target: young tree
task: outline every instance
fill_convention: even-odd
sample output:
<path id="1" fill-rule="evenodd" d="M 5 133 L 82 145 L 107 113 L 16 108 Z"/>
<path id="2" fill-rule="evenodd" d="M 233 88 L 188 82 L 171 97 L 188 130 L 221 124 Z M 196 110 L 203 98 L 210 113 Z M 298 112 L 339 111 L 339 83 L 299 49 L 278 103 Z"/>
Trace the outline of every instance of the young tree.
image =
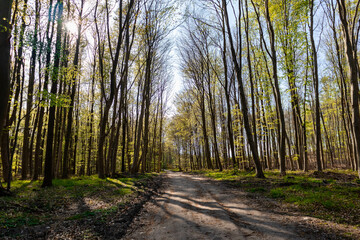
<path id="1" fill-rule="evenodd" d="M 316 134 L 316 152 L 317 168 L 320 173 L 322 170 L 322 166 L 321 159 L 320 150 L 322 146 L 321 135 L 320 110 L 319 89 L 319 79 L 318 66 L 317 51 L 314 38 L 314 15 L 315 17 L 314 8 L 314 0 L 310 0 L 309 2 L 310 12 L 310 24 L 309 28 L 311 47 L 311 57 L 312 55 L 311 61 L 313 80 L 315 96 L 315 108 L 316 114 L 315 112 L 316 131 L 315 136 Z"/>
<path id="2" fill-rule="evenodd" d="M 34 95 L 35 74 L 36 72 L 36 64 L 38 49 L 38 36 L 40 20 L 40 11 L 41 5 L 40 1 L 36 0 L 35 3 L 35 23 L 34 30 L 31 43 L 32 47 L 30 65 L 29 78 L 27 98 L 26 105 L 26 111 L 24 127 L 23 151 L 22 166 L 23 167 L 22 174 L 22 178 L 27 178 L 27 171 L 25 171 L 28 165 L 31 161 L 31 156 L 32 148 L 30 148 L 31 144 L 30 145 L 31 140 L 30 131 L 31 112 L 33 107 Z"/>

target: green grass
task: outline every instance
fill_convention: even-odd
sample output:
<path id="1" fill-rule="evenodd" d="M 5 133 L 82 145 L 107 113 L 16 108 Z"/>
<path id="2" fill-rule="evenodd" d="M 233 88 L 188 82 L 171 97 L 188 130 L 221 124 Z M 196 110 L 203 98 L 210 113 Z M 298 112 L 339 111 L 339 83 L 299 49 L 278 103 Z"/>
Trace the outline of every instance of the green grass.
<path id="1" fill-rule="evenodd" d="M 67 218 L 66 220 L 77 220 L 89 218 L 93 217 L 97 215 L 101 215 L 104 219 L 106 216 L 111 214 L 117 212 L 118 208 L 117 206 L 113 206 L 105 209 L 89 210 L 73 215 Z"/>
<path id="2" fill-rule="evenodd" d="M 53 180 L 53 187 L 49 188 L 41 188 L 41 181 L 27 181 L 17 180 L 12 183 L 12 188 L 13 196 L 0 198 L 0 230 L 19 227 L 24 225 L 29 226 L 42 224 L 47 221 L 62 218 L 58 212 L 72 205 L 81 204 L 90 209 L 77 212 L 72 216 L 64 218 L 67 220 L 74 220 L 91 217 L 98 215 L 108 215 L 115 211 L 127 201 L 128 197 L 142 190 L 146 184 L 147 180 L 157 174 L 145 174 L 143 175 L 131 176 L 127 177 L 99 179 L 97 176 L 75 177 L 68 179 L 57 179 Z M 99 209 L 93 209 L 100 205 Z M 94 206 L 90 205 L 94 202 Z"/>
<path id="3" fill-rule="evenodd" d="M 178 168 L 172 168 L 168 170 L 171 170 L 169 171 L 176 172 L 180 172 L 180 169 Z"/>
<path id="4" fill-rule="evenodd" d="M 266 192 L 266 189 L 263 187 L 257 187 L 253 188 L 250 188 L 249 191 L 250 192 L 254 193 L 259 192 L 259 193 Z"/>
<path id="5" fill-rule="evenodd" d="M 255 178 L 255 172 L 251 172 L 227 170 L 222 172 L 214 171 L 196 171 L 195 173 L 204 175 L 217 180 L 227 182 L 251 193 L 260 194 L 297 207 L 301 211 L 305 214 L 339 223 L 349 224 L 360 228 L 360 183 L 355 172 L 344 170 L 337 170 L 325 171 L 322 175 L 315 172 L 305 173 L 297 171 L 289 171 L 286 176 L 281 176 L 278 171 L 269 171 L 265 172 L 266 179 L 259 179 Z"/>

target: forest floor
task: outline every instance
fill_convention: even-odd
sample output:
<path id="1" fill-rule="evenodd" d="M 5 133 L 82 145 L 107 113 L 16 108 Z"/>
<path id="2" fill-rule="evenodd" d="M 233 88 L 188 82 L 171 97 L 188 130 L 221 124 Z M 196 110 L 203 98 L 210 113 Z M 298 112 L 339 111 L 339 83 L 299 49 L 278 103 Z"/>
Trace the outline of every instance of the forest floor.
<path id="1" fill-rule="evenodd" d="M 126 230 L 143 206 L 159 188 L 162 182 L 163 175 L 152 174 L 133 176 L 119 176 L 115 178 L 100 179 L 96 176 L 86 177 L 78 177 L 62 180 L 58 179 L 53 181 L 53 187 L 42 189 L 40 181 L 15 181 L 12 188 L 13 196 L 0 197 L 0 239 L 119 239 L 125 234 Z"/>
<path id="2" fill-rule="evenodd" d="M 203 171 L 184 173 L 167 171 L 164 175 L 150 174 L 134 176 L 120 176 L 113 178 L 100 179 L 94 176 L 88 177 L 79 177 L 63 180 L 54 180 L 54 187 L 42 189 L 40 181 L 15 181 L 12 188 L 13 196 L 0 198 L 0 239 L 157 239 L 309 239 L 360 239 L 360 183 L 355 173 L 343 171 L 327 171 L 323 173 L 312 172 L 307 174 L 299 172 L 289 172 L 287 176 L 281 176 L 275 171 L 266 172 L 266 179 L 253 178 L 254 172 L 224 171 Z"/>
<path id="3" fill-rule="evenodd" d="M 168 172 L 164 181 L 161 193 L 146 204 L 129 229 L 124 239 L 215 239 L 299 239 L 360 239 L 360 231 L 356 226 L 337 223 L 333 221 L 320 219 L 307 214 L 293 204 L 284 203 L 287 192 L 281 190 L 277 187 L 273 187 L 273 191 L 267 189 L 268 184 L 272 187 L 272 183 L 278 181 L 276 186 L 297 186 L 292 181 L 302 181 L 303 187 L 310 191 L 314 190 L 316 195 L 317 188 L 302 178 L 298 179 L 290 175 L 279 181 L 277 177 L 269 177 L 263 180 L 258 180 L 253 177 L 246 179 L 239 177 L 239 174 L 217 173 L 188 174 L 177 172 Z M 321 180 L 318 184 L 331 185 Z M 268 190 L 275 200 L 267 195 Z M 247 185 L 247 189 L 240 187 Z M 299 188 L 297 192 L 304 192 Z M 326 181 L 332 182 L 332 178 Z M 357 200 L 360 192 L 357 192 Z M 216 178 L 222 181 L 214 180 Z"/>

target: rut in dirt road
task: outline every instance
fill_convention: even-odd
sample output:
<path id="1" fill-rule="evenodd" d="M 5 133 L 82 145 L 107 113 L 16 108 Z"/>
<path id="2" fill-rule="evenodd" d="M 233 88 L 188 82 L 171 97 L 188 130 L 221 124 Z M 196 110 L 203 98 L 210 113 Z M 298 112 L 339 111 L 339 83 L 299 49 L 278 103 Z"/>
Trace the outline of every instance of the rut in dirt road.
<path id="1" fill-rule="evenodd" d="M 296 225 L 289 225 L 282 222 L 282 219 L 273 219 L 270 213 L 259 211 L 242 203 L 241 198 L 242 193 L 234 194 L 234 189 L 230 189 L 222 184 L 215 184 L 205 178 L 178 173 L 169 172 L 164 193 L 157 197 L 153 202 L 146 205 L 138 221 L 138 226 L 134 226 L 132 232 L 124 238 L 127 239 L 212 239 L 216 240 L 225 239 L 312 239 L 313 237 L 298 233 Z"/>

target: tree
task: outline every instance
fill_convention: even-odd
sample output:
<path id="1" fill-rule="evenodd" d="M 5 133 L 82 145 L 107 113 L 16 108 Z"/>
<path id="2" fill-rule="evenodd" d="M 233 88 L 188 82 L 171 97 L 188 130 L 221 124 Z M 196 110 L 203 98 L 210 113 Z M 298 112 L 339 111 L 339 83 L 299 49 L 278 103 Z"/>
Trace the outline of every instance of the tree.
<path id="1" fill-rule="evenodd" d="M 73 62 L 73 71 L 71 79 L 71 94 L 70 99 L 71 101 L 69 111 L 67 117 L 67 126 L 65 139 L 64 154 L 63 166 L 62 173 L 62 178 L 67 178 L 68 176 L 68 171 L 69 165 L 68 167 L 69 151 L 69 146 L 72 141 L 70 140 L 71 138 L 72 129 L 73 121 L 73 113 L 75 96 L 77 87 L 76 83 L 79 71 L 79 64 L 81 36 L 82 30 L 83 12 L 84 8 L 85 0 L 81 0 L 81 5 L 79 9 L 79 23 L 77 37 L 76 41 L 75 54 Z"/>
<path id="2" fill-rule="evenodd" d="M 110 83 L 110 92 L 108 96 L 106 96 L 105 89 L 103 62 L 103 57 L 101 51 L 101 47 L 99 47 L 99 59 L 102 79 L 101 80 L 101 88 L 102 98 L 105 102 L 105 108 L 104 106 L 102 117 L 101 115 L 98 149 L 98 157 L 97 155 L 98 165 L 97 163 L 99 178 L 105 178 L 104 165 L 104 150 L 105 136 L 106 124 L 108 120 L 110 109 L 113 104 L 114 100 L 118 93 L 119 85 L 116 81 L 117 74 L 121 48 L 122 47 L 125 30 L 125 28 L 130 20 L 132 9 L 134 6 L 135 0 L 130 0 L 127 7 L 127 12 L 124 23 L 122 18 L 123 10 L 123 2 L 119 0 L 119 10 L 118 31 L 119 31 L 117 39 L 114 54 L 113 51 L 113 46 L 111 42 L 110 35 L 110 31 L 109 6 L 107 0 L 105 4 L 106 12 L 106 19 L 107 39 L 109 46 L 111 60 Z M 95 20 L 98 38 L 98 45 L 101 46 L 99 28 L 96 20 Z M 95 18 L 97 18 L 97 10 L 99 0 L 96 4 Z"/>
<path id="3" fill-rule="evenodd" d="M 4 0 L 0 5 L 0 50 L 2 54 L 0 54 L 0 63 L 2 67 L 0 69 L 0 131 L 0 140 L 2 135 L 8 103 L 10 91 L 10 44 L 11 28 L 10 24 L 12 0 Z M 3 166 L 4 170 L 7 171 L 7 169 Z M 4 174 L 5 178 L 7 175 Z M 1 157 L 4 158 L 4 156 Z"/>
<path id="4" fill-rule="evenodd" d="M 275 34 L 272 22 L 270 15 L 269 6 L 269 1 L 265 0 L 265 17 L 267 24 L 268 31 L 270 42 L 270 50 L 268 53 L 271 59 L 272 65 L 272 75 L 274 83 L 274 94 L 276 103 L 276 107 L 280 123 L 279 136 L 279 140 L 280 162 L 280 171 L 282 175 L 286 174 L 285 158 L 286 156 L 286 147 L 285 143 L 286 137 L 286 131 L 285 118 L 283 109 L 282 105 L 281 96 L 279 85 L 277 69 L 277 53 L 275 45 Z"/>
<path id="5" fill-rule="evenodd" d="M 359 176 L 360 178 L 360 122 L 359 99 L 359 84 L 358 79 L 360 76 L 359 66 L 357 54 L 357 49 L 360 26 L 359 20 L 360 16 L 359 10 L 360 6 L 360 1 L 354 2 L 352 1 L 348 4 L 355 5 L 355 11 L 351 16 L 346 0 L 337 0 L 340 19 L 342 27 L 342 33 L 345 44 L 345 50 L 349 68 L 349 75 L 351 86 L 351 92 L 352 114 L 352 122 L 354 134 L 356 155 L 357 155 Z"/>
<path id="6" fill-rule="evenodd" d="M 142 86 L 141 99 L 140 113 L 136 130 L 136 140 L 134 146 L 134 154 L 133 163 L 130 172 L 135 173 L 139 171 L 141 165 L 141 171 L 144 172 L 146 168 L 146 162 L 149 156 L 149 124 L 151 100 L 154 92 L 153 88 L 154 86 L 155 77 L 157 73 L 156 69 L 160 69 L 164 66 L 162 62 L 163 58 L 162 55 L 166 56 L 165 52 L 169 52 L 169 46 L 164 39 L 172 29 L 170 24 L 166 26 L 161 26 L 165 21 L 170 18 L 172 11 L 172 1 L 160 1 L 150 0 L 144 6 L 144 16 L 142 29 L 144 34 L 140 35 L 144 45 L 143 58 L 144 72 L 143 81 L 138 87 Z M 143 146 L 140 153 L 140 146 Z"/>
<path id="7" fill-rule="evenodd" d="M 316 152 L 317 168 L 320 173 L 322 171 L 322 167 L 320 151 L 322 142 L 321 141 L 321 134 L 320 111 L 319 88 L 319 78 L 318 69 L 317 50 L 315 45 L 314 34 L 314 0 L 310 0 L 309 2 L 310 12 L 310 24 L 309 28 L 311 47 L 312 58 L 311 59 L 312 66 L 313 80 L 315 96 L 315 106 L 316 114 L 315 112 L 316 140 Z"/>
<path id="8" fill-rule="evenodd" d="M 33 106 L 34 96 L 35 72 L 36 74 L 36 64 L 38 49 L 38 37 L 40 18 L 40 13 L 41 3 L 37 0 L 35 2 L 35 10 L 36 14 L 35 19 L 35 23 L 33 35 L 32 44 L 31 60 L 30 64 L 28 89 L 26 105 L 26 111 L 24 127 L 23 153 L 22 166 L 23 167 L 22 172 L 22 178 L 27 178 L 27 171 L 24 170 L 28 168 L 28 166 L 31 160 L 31 155 L 32 149 L 30 148 L 31 144 L 30 128 L 31 114 Z"/>
<path id="9" fill-rule="evenodd" d="M 53 174 L 52 175 L 53 167 L 53 144 L 55 115 L 56 105 L 56 98 L 57 92 L 59 71 L 61 55 L 61 42 L 63 27 L 63 0 L 57 0 L 57 5 L 56 3 L 55 9 L 57 9 L 57 32 L 54 59 L 53 71 L 51 77 L 52 85 L 50 93 L 51 95 L 48 123 L 46 150 L 44 176 L 42 187 L 48 187 L 52 186 L 52 182 Z"/>
<path id="10" fill-rule="evenodd" d="M 0 109 L 0 126 L 3 126 L 4 117 L 5 117 L 9 93 L 10 81 L 10 37 L 11 31 L 10 20 L 11 12 L 12 0 L 6 0 L 1 3 L 0 12 L 0 22 L 1 26 L 0 39 L 0 48 L 2 53 L 0 57 L 0 62 L 2 67 L 0 69 L 0 80 L 1 78 L 0 85 L 1 83 L 0 90 L 0 97 L 1 95 L 0 102 L 1 100 Z"/>
<path id="11" fill-rule="evenodd" d="M 0 126 L 3 126 L 4 119 L 7 109 L 6 110 L 8 100 L 10 84 L 10 47 L 11 27 L 10 23 L 11 19 L 11 12 L 12 0 L 6 0 L 1 3 L 0 14 L 1 19 L 0 20 L 0 24 L 1 29 L 0 36 L 0 45 L 1 51 L 5 54 L 1 54 L 0 60 L 3 66 L 0 70 L 0 74 L 1 80 L 0 82 L 1 86 L 1 90 L 0 122 Z"/>
<path id="12" fill-rule="evenodd" d="M 225 0 L 222 0 L 222 12 L 224 10 L 225 22 L 227 29 L 228 40 L 229 40 L 232 58 L 235 68 L 236 75 L 238 80 L 239 89 L 239 93 L 241 102 L 242 113 L 244 122 L 244 126 L 246 133 L 247 138 L 253 157 L 254 162 L 256 167 L 256 176 L 259 178 L 264 178 L 264 176 L 261 165 L 257 147 L 255 144 L 255 142 L 250 125 L 248 114 L 248 104 L 245 93 L 244 87 L 242 81 L 241 65 L 239 65 L 237 58 L 233 39 L 228 15 L 227 4 Z"/>

